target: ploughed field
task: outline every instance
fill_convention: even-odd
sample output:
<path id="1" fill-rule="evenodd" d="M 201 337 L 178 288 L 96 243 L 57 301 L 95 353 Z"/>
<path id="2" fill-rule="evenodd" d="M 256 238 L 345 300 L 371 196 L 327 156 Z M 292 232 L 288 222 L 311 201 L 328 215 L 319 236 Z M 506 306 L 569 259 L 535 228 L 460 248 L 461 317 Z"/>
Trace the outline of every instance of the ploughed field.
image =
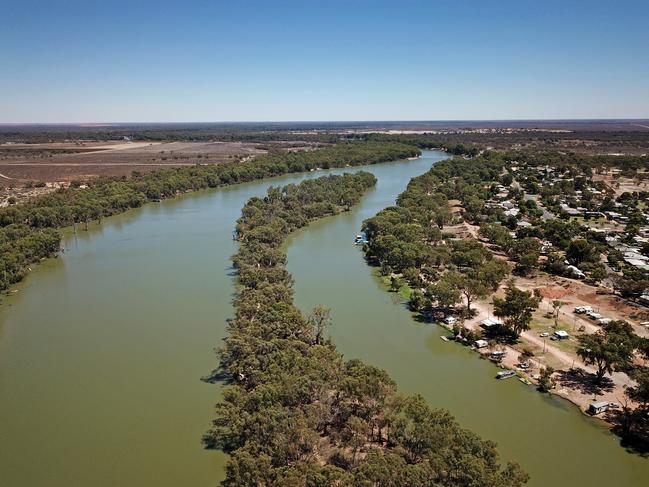
<path id="1" fill-rule="evenodd" d="M 142 142 L 120 141 L 88 141 L 84 142 L 67 142 L 44 144 L 0 144 L 0 186 L 19 186 L 29 181 L 62 182 L 98 176 L 115 176 L 130 175 L 133 171 L 148 172 L 162 167 L 221 163 L 266 152 L 266 146 L 254 143 L 236 142 Z"/>

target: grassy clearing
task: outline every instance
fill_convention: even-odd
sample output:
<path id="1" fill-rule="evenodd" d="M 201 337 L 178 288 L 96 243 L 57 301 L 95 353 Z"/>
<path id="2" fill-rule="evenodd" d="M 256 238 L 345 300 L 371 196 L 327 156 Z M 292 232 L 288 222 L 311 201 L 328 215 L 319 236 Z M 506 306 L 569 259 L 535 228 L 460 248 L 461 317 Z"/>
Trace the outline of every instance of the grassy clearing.
<path id="1" fill-rule="evenodd" d="M 408 301 L 411 295 L 412 289 L 408 284 L 402 284 L 397 293 L 401 297 L 405 300 Z M 391 276 L 380 276 L 381 281 L 390 291 L 391 285 Z"/>

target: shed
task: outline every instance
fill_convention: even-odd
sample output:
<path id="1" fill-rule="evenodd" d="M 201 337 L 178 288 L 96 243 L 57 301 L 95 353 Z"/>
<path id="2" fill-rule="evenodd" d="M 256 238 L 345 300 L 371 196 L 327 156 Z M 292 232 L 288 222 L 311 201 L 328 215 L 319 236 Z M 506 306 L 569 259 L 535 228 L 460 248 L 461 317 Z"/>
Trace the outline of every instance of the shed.
<path id="1" fill-rule="evenodd" d="M 481 321 L 480 323 L 483 328 L 489 328 L 495 326 L 504 324 L 499 320 L 495 318 L 488 318 L 486 319 Z"/>
<path id="2" fill-rule="evenodd" d="M 597 401 L 589 404 L 588 411 L 589 414 L 596 415 L 604 412 L 608 410 L 609 408 L 609 403 L 605 401 Z"/>

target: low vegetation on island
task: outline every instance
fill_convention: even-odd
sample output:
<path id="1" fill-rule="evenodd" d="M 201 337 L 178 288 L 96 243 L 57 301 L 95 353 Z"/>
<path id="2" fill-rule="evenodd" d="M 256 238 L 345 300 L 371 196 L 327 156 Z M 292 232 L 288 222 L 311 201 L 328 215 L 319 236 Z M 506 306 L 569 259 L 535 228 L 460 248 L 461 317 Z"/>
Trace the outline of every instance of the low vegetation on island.
<path id="1" fill-rule="evenodd" d="M 310 316 L 305 316 L 293 303 L 292 279 L 285 266 L 286 256 L 282 247 L 288 234 L 319 218 L 337 214 L 350 208 L 376 180 L 371 174 L 361 172 L 353 175 L 331 176 L 270 190 L 265 198 L 253 198 L 244 207 L 236 228 L 240 247 L 233 259 L 237 272 L 237 292 L 234 300 L 235 316 L 228 325 L 228 334 L 223 347 L 218 350 L 219 367 L 213 375 L 227 382 L 222 403 L 218 403 L 213 427 L 204 440 L 207 446 L 221 449 L 230 455 L 223 484 L 227 486 L 327 486 L 331 485 L 450 486 L 521 486 L 528 477 L 515 463 L 502 467 L 494 444 L 461 427 L 447 411 L 431 409 L 420 396 L 404 396 L 397 393 L 396 384 L 384 371 L 355 359 L 345 360 L 325 333 L 330 320 L 328 310 L 318 306 Z"/>

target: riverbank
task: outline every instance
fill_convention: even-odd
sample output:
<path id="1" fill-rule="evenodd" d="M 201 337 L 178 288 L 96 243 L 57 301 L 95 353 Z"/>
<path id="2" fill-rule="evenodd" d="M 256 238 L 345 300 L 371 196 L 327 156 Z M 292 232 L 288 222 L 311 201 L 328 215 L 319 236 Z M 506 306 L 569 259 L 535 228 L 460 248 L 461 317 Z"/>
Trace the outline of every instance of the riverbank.
<path id="1" fill-rule="evenodd" d="M 496 443 L 504 460 L 517 460 L 531 476 L 529 486 L 564 485 L 569 478 L 577 485 L 642 487 L 649 472 L 649 464 L 641 457 L 628 454 L 600 422 L 583 415 L 562 398 L 539 393 L 512 380 L 494 380 L 497 370 L 488 360 L 479 360 L 467 347 L 456 347 L 439 339 L 443 329 L 418 320 L 408 309 L 400 295 L 386 292 L 386 285 L 363 258 L 360 246 L 354 245 L 353 240 L 365 220 L 384 208 L 392 206 L 411 177 L 425 172 L 431 164 L 442 158 L 441 154 L 425 152 L 422 160 L 404 165 L 389 163 L 371 168 L 378 178 L 377 186 L 351 211 L 325 221 L 319 221 L 289 237 L 287 267 L 295 281 L 295 303 L 305 312 L 319 303 L 332 308 L 332 336 L 339 350 L 348 358 L 358 358 L 386 369 L 405 393 L 422 393 L 430 405 L 451 410 L 461 423 Z"/>
<path id="2" fill-rule="evenodd" d="M 578 405 L 581 413 L 593 409 L 596 415 L 612 410 L 607 418 L 618 432 L 621 422 L 635 410 L 641 434 L 643 399 L 634 401 L 635 373 L 642 373 L 645 330 L 626 323 L 622 305 L 609 306 L 603 297 L 605 290 L 569 279 L 555 277 L 552 283 L 541 264 L 550 259 L 540 247 L 553 248 L 553 243 L 541 240 L 543 236 L 555 241 L 552 231 L 560 223 L 553 220 L 547 229 L 530 216 L 525 220 L 510 219 L 519 213 L 504 211 L 516 205 L 514 195 L 501 206 L 494 201 L 520 189 L 505 190 L 499 182 L 506 174 L 507 157 L 495 153 L 470 160 L 456 158 L 443 161 L 424 175 L 413 178 L 394 206 L 389 206 L 362 223 L 368 242 L 364 247 L 368 262 L 378 268 L 385 284 L 389 282 L 391 290 L 402 296 L 421 322 L 445 321 L 454 334 L 501 366 L 516 370 L 524 382 L 539 384 L 541 389 Z M 595 324 L 603 316 L 594 312 L 591 322 L 584 322 L 576 313 L 568 323 L 560 310 L 562 306 L 579 307 L 591 294 L 600 304 L 605 317 Z M 555 250 L 551 257 L 559 268 L 567 258 Z M 503 252 L 493 241 L 506 242 L 499 245 L 510 250 Z M 570 237 L 562 248 L 572 246 Z M 640 319 L 636 311 L 631 324 Z M 526 207 L 521 203 L 521 214 Z"/>
<path id="3" fill-rule="evenodd" d="M 41 262 L 17 287 L 21 292 L 5 297 L 0 312 L 0 394 L 3 398 L 3 413 L 0 417 L 0 470 L 5 481 L 16 486 L 66 487 L 70 485 L 91 485 L 102 487 L 147 485 L 152 482 L 164 487 L 187 485 L 187 471 L 192 472 L 190 485 L 213 485 L 225 476 L 226 455 L 204 450 L 199 440 L 206 430 L 221 388 L 199 381 L 215 366 L 212 346 L 226 336 L 225 323 L 232 315 L 232 283 L 230 258 L 238 249 L 231 232 L 244 204 L 253 196 L 263 196 L 270 186 L 281 186 L 327 175 L 360 170 L 351 168 L 338 168 L 272 177 L 262 181 L 230 185 L 215 190 L 191 192 L 113 216 L 74 234 L 70 228 L 62 233 L 66 251 L 57 258 Z M 431 159 L 413 161 L 398 160 L 363 168 L 393 181 L 392 195 L 401 190 L 408 177 L 429 168 Z M 61 440 L 56 442 L 41 442 L 42 435 Z M 115 478 L 114 463 L 120 463 L 119 479 Z M 36 460 L 43 468 L 31 468 Z M 125 451 L 123 444 L 134 445 Z"/>
<path id="4" fill-rule="evenodd" d="M 545 354 L 550 355 L 555 359 L 553 367 L 558 373 L 562 373 L 561 364 L 563 364 L 564 370 L 568 374 L 574 367 L 576 358 L 564 353 L 559 349 L 540 340 L 541 344 L 529 333 L 524 332 L 521 336 L 522 342 L 517 347 L 505 344 L 492 345 L 484 348 L 478 348 L 474 345 L 456 341 L 453 335 L 449 335 L 449 341 L 469 348 L 478 354 L 482 359 L 489 360 L 494 350 L 502 351 L 506 353 L 496 361 L 491 361 L 495 367 L 516 372 L 516 376 L 526 385 L 538 388 L 542 369 L 548 367 L 548 362 L 545 358 Z M 562 386 L 553 378 L 554 386 L 549 390 L 543 392 L 560 398 L 569 402 L 573 405 L 583 414 L 611 427 L 616 426 L 603 414 L 593 415 L 588 412 L 590 404 L 596 401 L 602 401 L 630 407 L 636 407 L 637 403 L 624 398 L 624 388 L 635 384 L 622 374 L 614 374 L 612 379 L 615 386 L 612 390 L 600 392 L 595 397 L 592 393 L 581 390 Z M 480 331 L 479 322 L 489 317 L 490 313 L 484 312 L 480 303 L 476 303 L 475 308 L 480 310 L 475 319 L 463 322 L 465 327 L 476 332 Z M 521 348 L 532 344 L 544 351 L 542 356 L 525 357 Z M 444 323 L 438 322 L 436 324 L 453 334 L 453 327 Z M 595 374 L 596 370 L 590 366 L 578 365 L 589 374 Z M 575 378 L 579 377 L 578 369 L 574 369 Z M 520 368 L 521 363 L 527 364 L 529 368 Z"/>
<path id="5" fill-rule="evenodd" d="M 145 174 L 134 173 L 131 178 L 100 178 L 86 184 L 77 184 L 35 197 L 23 203 L 0 208 L 0 291 L 7 289 L 24 278 L 31 264 L 56 255 L 59 250 L 60 234 L 55 230 L 84 223 L 86 230 L 90 221 L 100 222 L 103 218 L 122 213 L 150 202 L 157 202 L 199 189 L 214 188 L 291 173 L 298 173 L 320 168 L 357 166 L 385 162 L 421 154 L 418 148 L 397 143 L 356 141 L 343 142 L 320 149 L 267 155 L 243 162 L 236 161 L 231 163 L 163 169 Z"/>
<path id="6" fill-rule="evenodd" d="M 441 336 L 449 342 L 468 347 L 482 358 L 488 360 L 494 351 L 505 352 L 497 361 L 491 361 L 498 369 L 514 371 L 522 383 L 538 388 L 541 370 L 550 365 L 559 372 L 563 366 L 567 371 L 573 368 L 578 358 L 563 352 L 549 340 L 538 339 L 530 332 L 522 332 L 521 343 L 515 345 L 491 343 L 487 346 L 479 348 L 472 343 L 462 340 L 462 336 L 454 337 L 454 326 L 439 320 L 430 322 L 441 327 L 451 334 Z M 545 392 L 566 400 L 577 406 L 583 414 L 596 419 L 612 427 L 612 422 L 608 421 L 604 415 L 593 416 L 587 412 L 590 404 L 595 401 L 603 401 L 620 404 L 625 387 L 635 384 L 622 374 L 613 374 L 614 389 L 607 391 L 594 397 L 593 394 L 582 392 L 578 389 L 556 386 Z M 478 334 L 482 332 L 481 322 L 494 316 L 488 301 L 476 301 L 472 306 L 476 314 L 470 319 L 462 319 L 458 322 L 464 328 Z M 383 284 L 385 291 L 395 293 L 407 304 L 412 292 L 408 285 L 401 285 L 396 291 L 391 285 L 391 277 L 382 276 L 377 270 L 376 274 Z M 524 356 L 523 351 L 530 345 L 534 345 L 535 356 Z M 580 364 L 590 374 L 597 372 L 594 368 Z M 626 401 L 629 406 L 638 406 L 632 401 Z M 551 363 L 546 360 L 547 355 L 554 359 Z M 525 368 L 519 367 L 522 363 L 527 364 Z"/>
<path id="7" fill-rule="evenodd" d="M 4 482 L 16 487 L 88 485 L 99 487 L 155 485 L 162 487 L 204 487 L 224 478 L 227 456 L 203 449 L 199 439 L 207 429 L 221 388 L 197 380 L 215 367 L 212 346 L 226 336 L 225 323 L 232 315 L 231 257 L 238 249 L 231 232 L 245 202 L 275 187 L 351 170 L 335 169 L 289 175 L 207 191 L 199 191 L 117 215 L 74 235 L 64 235 L 66 253 L 44 262 L 19 285 L 23 292 L 7 297 L 0 311 L 0 390 L 3 412 L 0 416 L 0 467 Z M 493 381 L 494 369 L 487 361 L 477 360 L 463 347 L 450 346 L 439 339 L 440 328 L 416 322 L 393 293 L 386 293 L 352 241 L 364 220 L 394 202 L 412 177 L 426 172 L 430 166 L 448 155 L 425 150 L 420 160 L 388 162 L 363 168 L 376 176 L 379 182 L 350 211 L 316 222 L 292 234 L 287 241 L 287 268 L 294 279 L 295 305 L 307 312 L 319 303 L 333 309 L 331 335 L 346 358 L 358 358 L 387 370 L 406 394 L 422 394 L 430 405 L 452 410 L 462 425 L 497 443 L 503 461 L 518 460 L 531 475 L 530 486 L 563 485 L 567 479 L 594 487 L 644 487 L 649 470 L 647 461 L 626 453 L 602 426 L 555 397 L 539 394 L 512 381 Z"/>

